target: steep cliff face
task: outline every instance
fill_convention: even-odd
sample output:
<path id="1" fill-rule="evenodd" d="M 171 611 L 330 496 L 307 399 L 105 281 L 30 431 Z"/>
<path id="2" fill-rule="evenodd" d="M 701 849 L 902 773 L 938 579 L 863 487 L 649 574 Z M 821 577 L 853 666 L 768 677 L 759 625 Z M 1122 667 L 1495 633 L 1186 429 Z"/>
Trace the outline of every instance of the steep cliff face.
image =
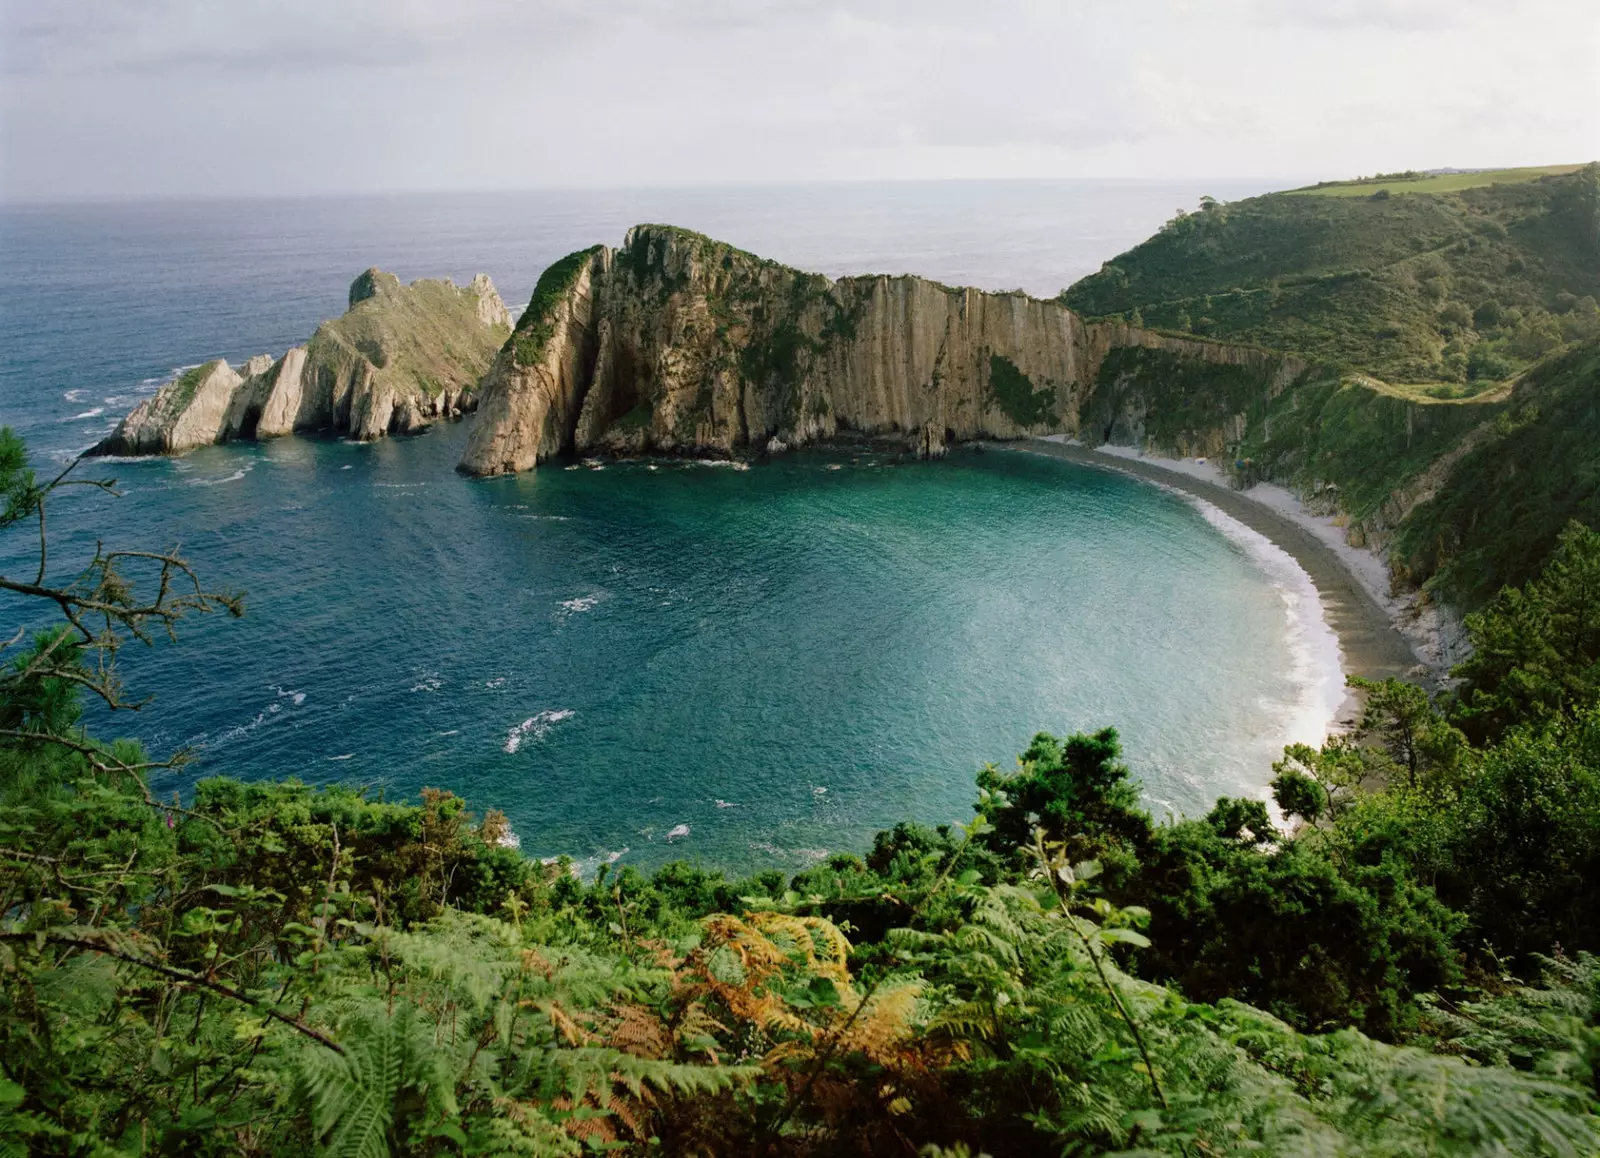
<path id="1" fill-rule="evenodd" d="M 394 275 L 373 269 L 361 274 L 351 286 L 347 313 L 320 326 L 306 345 L 293 348 L 276 360 L 261 354 L 236 369 L 219 360 L 185 372 L 131 412 L 90 454 L 180 454 L 197 447 L 231 440 L 282 436 L 298 431 L 336 430 L 364 440 L 419 430 L 438 418 L 457 414 L 473 406 L 475 384 L 510 331 L 510 315 L 487 276 L 480 274 L 464 289 L 446 281 L 417 281 L 405 286 Z"/>
<path id="2" fill-rule="evenodd" d="M 460 469 L 473 475 L 521 471 L 554 454 L 591 451 L 722 455 L 799 445 L 848 433 L 898 437 L 918 453 L 938 455 L 950 441 L 1078 432 L 1109 356 L 1125 348 L 1164 349 L 1177 359 L 1236 369 L 1264 392 L 1278 390 L 1302 368 L 1297 361 L 1250 348 L 1173 338 L 1120 324 L 1088 325 L 1066 306 L 1020 294 L 954 289 L 922 278 L 873 276 L 834 280 L 785 267 L 685 230 L 641 225 L 630 231 L 621 250 L 598 247 L 571 255 L 547 270 L 514 332 L 482 381 L 480 409 Z M 1094 443 L 1124 433 L 1114 423 L 1081 430 Z M 1220 427 L 1234 420 L 1232 413 L 1213 416 Z"/>

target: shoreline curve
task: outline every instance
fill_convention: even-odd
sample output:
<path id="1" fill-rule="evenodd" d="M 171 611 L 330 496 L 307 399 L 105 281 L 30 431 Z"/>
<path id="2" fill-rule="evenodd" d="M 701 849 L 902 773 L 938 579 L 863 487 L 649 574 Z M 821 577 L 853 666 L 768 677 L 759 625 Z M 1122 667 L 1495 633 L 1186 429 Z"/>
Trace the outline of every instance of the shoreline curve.
<path id="1" fill-rule="evenodd" d="M 1306 573 L 1320 598 L 1327 623 L 1338 640 L 1345 674 L 1376 680 L 1393 677 L 1415 680 L 1430 667 L 1395 623 L 1390 611 L 1366 588 L 1350 563 L 1313 531 L 1267 503 L 1225 485 L 1154 459 L 1101 451 L 1068 442 L 1035 438 L 1013 443 L 987 443 L 987 447 L 1041 455 L 1130 476 L 1202 499 L 1266 538 L 1286 552 Z M 1339 717 L 1352 713 L 1358 702 L 1348 694 Z"/>

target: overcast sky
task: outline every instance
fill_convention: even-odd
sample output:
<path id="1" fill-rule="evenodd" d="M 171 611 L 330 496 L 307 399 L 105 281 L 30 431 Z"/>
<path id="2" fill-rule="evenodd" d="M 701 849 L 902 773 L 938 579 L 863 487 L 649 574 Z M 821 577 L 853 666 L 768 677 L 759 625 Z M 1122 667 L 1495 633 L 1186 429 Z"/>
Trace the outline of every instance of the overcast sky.
<path id="1" fill-rule="evenodd" d="M 1411 167 L 1528 165 L 1600 158 L 1600 0 L 528 0 L 0 0 L 0 192 L 11 198 L 189 193 L 234 194 L 665 185 L 899 178 L 1076 177 L 1338 177 Z"/>

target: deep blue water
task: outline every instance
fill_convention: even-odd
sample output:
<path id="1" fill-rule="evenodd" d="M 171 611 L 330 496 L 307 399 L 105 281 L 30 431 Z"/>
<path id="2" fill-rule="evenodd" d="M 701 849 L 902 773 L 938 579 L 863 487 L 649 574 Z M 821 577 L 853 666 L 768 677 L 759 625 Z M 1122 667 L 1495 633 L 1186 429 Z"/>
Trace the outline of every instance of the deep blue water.
<path id="1" fill-rule="evenodd" d="M 676 854 L 724 866 L 797 865 L 906 817 L 937 823 L 969 816 L 973 773 L 985 759 L 1007 764 L 1034 732 L 1118 725 L 1153 807 L 1198 812 L 1219 792 L 1259 791 L 1281 744 L 1321 728 L 1332 673 L 1312 594 L 1279 556 L 1179 498 L 1121 477 L 1012 453 L 959 454 L 940 464 L 901 463 L 881 454 L 806 453 L 747 470 L 663 462 L 546 469 L 518 478 L 471 482 L 452 473 L 466 428 L 448 425 L 421 437 L 364 446 L 307 437 L 209 449 L 180 460 L 92 465 L 121 479 L 125 498 L 73 495 L 51 512 L 61 577 L 98 534 L 119 545 L 180 545 L 211 582 L 248 589 L 246 619 L 190 621 L 180 644 L 124 654 L 129 688 L 155 701 L 114 725 L 160 752 L 191 744 L 201 759 L 163 791 L 209 773 L 350 780 L 406 795 L 429 783 L 506 810 L 529 852 L 656 863 Z M 1144 236 L 1178 205 L 1247 189 L 1024 184 L 33 207 L 0 211 L 0 420 L 23 432 L 43 465 L 65 462 L 178 365 L 282 350 L 341 309 L 349 278 L 373 263 L 410 277 L 491 273 L 515 311 L 545 262 L 585 243 L 613 241 L 635 220 L 671 220 L 827 273 L 906 269 L 954 282 L 1052 292 Z M 29 545 L 0 543 L 8 573 Z"/>

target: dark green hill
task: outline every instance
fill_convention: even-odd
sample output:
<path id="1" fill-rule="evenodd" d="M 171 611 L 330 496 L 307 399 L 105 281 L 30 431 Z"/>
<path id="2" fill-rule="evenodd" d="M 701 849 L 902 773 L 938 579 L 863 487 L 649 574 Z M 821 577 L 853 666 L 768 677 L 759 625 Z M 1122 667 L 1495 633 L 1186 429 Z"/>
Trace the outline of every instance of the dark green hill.
<path id="1" fill-rule="evenodd" d="M 1517 386 L 1510 405 L 1454 463 L 1435 497 L 1410 512 L 1394 542 L 1393 561 L 1414 581 L 1430 580 L 1450 601 L 1469 606 L 1481 603 L 1505 584 L 1522 584 L 1534 575 L 1570 519 L 1600 528 L 1600 341 L 1591 341 L 1554 357 L 1534 369 Z"/>
<path id="2" fill-rule="evenodd" d="M 1205 200 L 1200 211 L 1175 217 L 1155 236 L 1064 291 L 1060 300 L 1090 317 L 1122 316 L 1152 326 L 1286 349 L 1393 382 L 1484 383 L 1503 380 L 1569 341 L 1600 336 L 1600 163 L 1567 173 L 1443 192 L 1393 193 L 1387 186 L 1364 196 L 1331 195 L 1324 189 L 1277 193 L 1226 204 Z"/>

